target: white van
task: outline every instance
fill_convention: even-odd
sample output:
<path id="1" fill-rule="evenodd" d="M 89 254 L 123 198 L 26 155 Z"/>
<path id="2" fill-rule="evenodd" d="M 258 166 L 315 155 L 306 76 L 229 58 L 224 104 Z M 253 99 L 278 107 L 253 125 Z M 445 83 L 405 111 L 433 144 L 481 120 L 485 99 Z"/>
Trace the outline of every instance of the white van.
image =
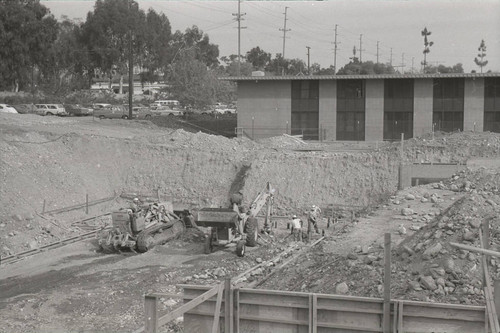
<path id="1" fill-rule="evenodd" d="M 180 104 L 178 100 L 158 100 L 154 102 L 154 103 L 161 106 L 167 106 L 171 108 L 177 108 L 181 105 Z"/>

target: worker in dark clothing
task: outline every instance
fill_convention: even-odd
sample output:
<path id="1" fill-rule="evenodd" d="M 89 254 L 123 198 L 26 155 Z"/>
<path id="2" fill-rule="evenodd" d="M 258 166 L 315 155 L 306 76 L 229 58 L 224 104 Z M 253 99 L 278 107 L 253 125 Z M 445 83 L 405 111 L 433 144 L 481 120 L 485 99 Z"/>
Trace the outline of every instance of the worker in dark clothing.
<path id="1" fill-rule="evenodd" d="M 243 200 L 243 195 L 241 190 L 240 190 L 236 193 L 231 194 L 230 199 L 231 206 L 233 206 L 235 204 L 239 206 L 240 206 Z"/>
<path id="2" fill-rule="evenodd" d="M 195 227 L 194 217 L 188 209 L 184 210 L 182 214 L 182 218 L 186 228 L 190 228 Z"/>

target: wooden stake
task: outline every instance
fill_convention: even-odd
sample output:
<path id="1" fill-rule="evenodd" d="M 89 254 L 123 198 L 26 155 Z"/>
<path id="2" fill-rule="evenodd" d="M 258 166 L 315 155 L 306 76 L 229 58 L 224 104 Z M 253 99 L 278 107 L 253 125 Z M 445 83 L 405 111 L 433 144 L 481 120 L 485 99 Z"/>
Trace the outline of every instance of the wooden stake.
<path id="1" fill-rule="evenodd" d="M 383 333 L 390 333 L 390 304 L 391 292 L 390 288 L 391 282 L 391 233 L 385 233 L 385 237 L 384 248 L 385 251 L 384 256 L 384 291 L 383 314 Z"/>
<path id="2" fill-rule="evenodd" d="M 232 279 L 228 278 L 225 281 L 225 287 L 224 291 L 225 301 L 224 299 L 225 305 L 224 317 L 225 323 L 225 332 L 233 332 L 234 315 L 233 310 L 233 292 L 231 284 L 231 280 Z"/>

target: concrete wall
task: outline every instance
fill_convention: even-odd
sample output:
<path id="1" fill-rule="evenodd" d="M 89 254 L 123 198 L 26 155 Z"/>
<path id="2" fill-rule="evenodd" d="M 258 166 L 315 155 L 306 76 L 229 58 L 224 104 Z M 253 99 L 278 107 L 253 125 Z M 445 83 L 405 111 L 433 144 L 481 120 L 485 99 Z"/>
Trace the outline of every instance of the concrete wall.
<path id="1" fill-rule="evenodd" d="M 374 80 L 366 80 L 365 92 L 366 90 L 365 99 L 365 141 L 383 141 L 383 130 L 384 108 L 384 80 L 380 79 Z"/>
<path id="2" fill-rule="evenodd" d="M 252 136 L 256 139 L 280 135 L 286 132 L 287 125 L 289 134 L 291 123 L 291 81 L 257 81 L 242 81 L 238 82 L 238 104 L 237 123 L 238 128 L 242 128 L 248 136 Z"/>
<path id="3" fill-rule="evenodd" d="M 319 81 L 319 124 L 321 132 L 319 137 L 323 140 L 330 141 L 336 141 L 337 96 L 337 81 L 332 80 L 330 81 Z"/>
<path id="4" fill-rule="evenodd" d="M 484 78 L 466 78 L 464 85 L 464 131 L 477 131 L 482 132 L 484 127 L 484 91 L 485 87 L 484 82 Z"/>
<path id="5" fill-rule="evenodd" d="M 412 186 L 412 179 L 416 178 L 422 180 L 422 182 L 428 179 L 435 181 L 448 179 L 454 174 L 466 168 L 466 165 L 452 164 L 414 164 L 410 165 L 404 165 L 400 170 L 399 183 L 400 181 L 399 188 L 402 189 L 407 188 Z"/>
<path id="6" fill-rule="evenodd" d="M 413 137 L 419 137 L 426 133 L 432 132 L 433 103 L 433 79 L 414 79 L 414 114 Z"/>

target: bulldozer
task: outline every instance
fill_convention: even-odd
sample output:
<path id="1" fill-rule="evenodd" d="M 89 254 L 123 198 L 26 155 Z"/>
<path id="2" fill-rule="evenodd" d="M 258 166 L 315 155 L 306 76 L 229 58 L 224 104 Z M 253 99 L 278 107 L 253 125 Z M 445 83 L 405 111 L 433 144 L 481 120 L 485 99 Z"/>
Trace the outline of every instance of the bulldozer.
<path id="1" fill-rule="evenodd" d="M 265 189 L 259 193 L 250 206 L 248 210 L 241 212 L 240 208 L 237 204 L 233 204 L 232 208 L 202 208 L 197 212 L 196 221 L 196 225 L 209 228 L 209 232 L 205 239 L 205 254 L 211 253 L 216 246 L 225 246 L 232 243 L 236 243 L 236 254 L 240 257 L 244 257 L 246 250 L 246 246 L 253 247 L 257 245 L 258 231 L 258 222 L 256 217 L 265 204 L 267 204 L 267 210 L 265 226 L 268 226 L 273 201 L 275 189 L 268 183 Z"/>
<path id="2" fill-rule="evenodd" d="M 151 249 L 157 245 L 163 244 L 177 237 L 184 232 L 185 228 L 183 221 L 174 213 L 170 202 L 164 202 L 160 203 L 153 203 L 137 212 L 135 212 L 131 209 L 116 211 L 111 214 L 112 220 L 112 229 L 102 230 L 98 238 L 98 244 L 104 253 L 120 252 L 127 249 L 136 252 L 144 253 Z"/>

